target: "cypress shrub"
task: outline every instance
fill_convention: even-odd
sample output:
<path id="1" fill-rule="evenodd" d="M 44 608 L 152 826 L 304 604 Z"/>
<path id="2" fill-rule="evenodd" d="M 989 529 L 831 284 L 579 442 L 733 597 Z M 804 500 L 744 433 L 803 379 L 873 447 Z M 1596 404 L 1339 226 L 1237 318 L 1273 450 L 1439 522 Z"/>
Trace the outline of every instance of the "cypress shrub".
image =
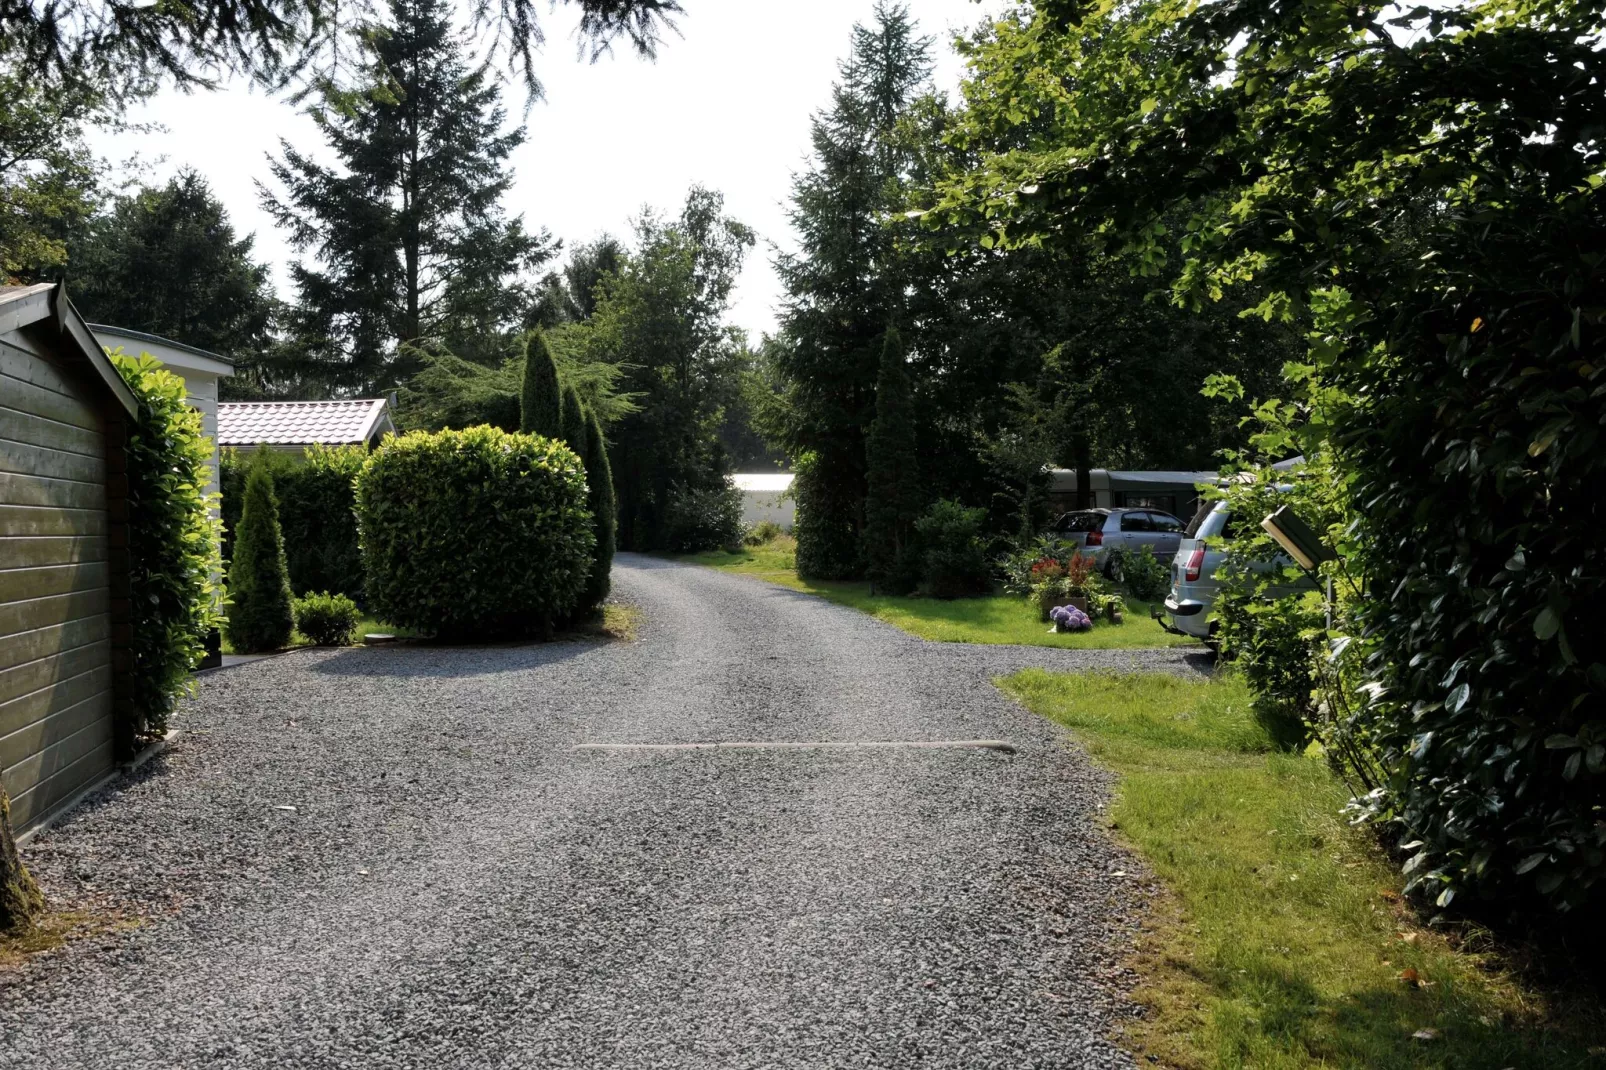
<path id="1" fill-rule="evenodd" d="M 611 590 L 611 567 L 616 548 L 616 501 L 606 443 L 600 423 L 595 413 L 587 414 L 585 426 L 585 451 L 583 455 L 588 487 L 588 507 L 592 513 L 595 544 L 593 560 L 582 599 L 582 606 L 593 607 L 601 604 Z"/>
<path id="2" fill-rule="evenodd" d="M 920 480 L 910 386 L 901 339 L 895 327 L 887 331 L 876 390 L 876 413 L 867 438 L 867 493 L 864 540 L 864 558 L 868 577 L 892 593 L 906 593 L 918 583 L 919 564 L 912 550 L 913 525 L 920 513 L 924 497 Z"/>
<path id="3" fill-rule="evenodd" d="M 561 440 L 578 456 L 585 458 L 586 423 L 587 417 L 585 409 L 578 394 L 572 386 L 562 386 L 560 394 L 560 420 Z"/>
<path id="4" fill-rule="evenodd" d="M 460 431 L 414 432 L 389 441 L 367 460 L 357 481 L 358 520 L 371 610 L 390 623 L 451 639 L 546 633 L 578 607 L 592 568 L 595 540 L 582 461 L 558 441 L 483 426 Z"/>
<path id="5" fill-rule="evenodd" d="M 231 605 L 226 625 L 226 636 L 237 651 L 256 652 L 280 649 L 289 643 L 293 626 L 292 601 L 270 465 L 261 461 L 261 453 L 247 475 L 240 520 L 229 575 Z"/>
<path id="6" fill-rule="evenodd" d="M 118 746 L 130 754 L 142 739 L 166 733 L 169 714 L 190 686 L 190 674 L 204 656 L 207 637 L 218 624 L 219 531 L 205 489 L 212 454 L 197 411 L 187 405 L 184 381 L 150 357 L 114 357 L 114 363 L 139 402 L 138 413 L 129 426 L 125 450 L 128 486 L 128 545 L 131 621 L 129 684 L 133 721 L 118 724 Z"/>
<path id="7" fill-rule="evenodd" d="M 562 396 L 555 363 L 544 332 L 538 328 L 530 333 L 526 343 L 526 357 L 521 392 L 521 410 L 520 431 L 556 439 L 562 439 Z"/>
<path id="8" fill-rule="evenodd" d="M 797 541 L 797 569 L 803 579 L 833 580 L 853 579 L 859 576 L 859 534 L 855 520 L 858 508 L 850 488 L 841 481 L 828 478 L 823 469 L 819 454 L 804 453 L 796 461 L 793 494 L 796 504 L 794 535 Z"/>

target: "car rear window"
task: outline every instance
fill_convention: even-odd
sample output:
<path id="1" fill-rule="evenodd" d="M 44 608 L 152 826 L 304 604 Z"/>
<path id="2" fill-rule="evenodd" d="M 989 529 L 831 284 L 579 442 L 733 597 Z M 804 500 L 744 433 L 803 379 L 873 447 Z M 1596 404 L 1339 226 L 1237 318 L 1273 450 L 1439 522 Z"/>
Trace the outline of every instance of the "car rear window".
<path id="1" fill-rule="evenodd" d="M 1212 503 L 1209 511 L 1197 515 L 1189 526 L 1188 537 L 1201 539 L 1212 538 L 1232 538 L 1235 528 L 1233 515 L 1229 510 L 1216 508 L 1216 503 Z"/>
<path id="2" fill-rule="evenodd" d="M 1217 502 L 1211 501 L 1204 501 L 1198 508 L 1186 527 L 1185 533 L 1188 538 L 1199 537 L 1199 532 L 1204 522 L 1214 509 Z"/>
<path id="3" fill-rule="evenodd" d="M 1057 530 L 1064 532 L 1077 533 L 1083 533 L 1102 530 L 1107 515 L 1094 512 L 1071 512 L 1063 515 L 1057 525 Z"/>

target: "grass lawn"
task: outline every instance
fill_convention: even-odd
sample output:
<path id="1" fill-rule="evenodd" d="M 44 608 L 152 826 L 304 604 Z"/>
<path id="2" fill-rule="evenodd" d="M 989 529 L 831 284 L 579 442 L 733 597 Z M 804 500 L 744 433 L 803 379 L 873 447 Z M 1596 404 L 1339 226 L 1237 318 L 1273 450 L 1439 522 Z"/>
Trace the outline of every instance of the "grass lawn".
<path id="1" fill-rule="evenodd" d="M 1234 677 L 1198 681 L 1160 675 L 1056 674 L 1031 669 L 998 682 L 1032 710 L 1070 727 L 1096 758 L 1123 776 L 1111 821 L 1173 892 L 1136 966 L 1144 979 L 1138 996 L 1152 1011 L 1129 1038 L 1165 1065 L 1266 1070 L 1324 1067 L 1556 1070 L 1606 1066 L 1606 1023 L 1599 1004 L 1582 995 L 1558 1006 L 1508 974 L 1474 934 L 1427 930 L 1398 896 L 1399 876 L 1368 835 L 1349 827 L 1338 813 L 1348 794 L 1319 757 L 1276 753 L 1251 715 L 1247 689 Z"/>
<path id="2" fill-rule="evenodd" d="M 1200 645 L 1194 640 L 1165 633 L 1150 617 L 1148 604 L 1129 601 L 1123 624 L 1100 623 L 1087 633 L 1054 634 L 1039 620 L 1035 608 L 1019 597 L 1000 595 L 947 601 L 920 597 L 871 596 L 866 582 L 811 582 L 798 578 L 795 565 L 795 541 L 783 536 L 770 544 L 733 553 L 719 550 L 679 557 L 693 563 L 773 582 L 859 610 L 920 637 L 931 641 L 1022 645 L 1091 649 L 1134 648 Z"/>

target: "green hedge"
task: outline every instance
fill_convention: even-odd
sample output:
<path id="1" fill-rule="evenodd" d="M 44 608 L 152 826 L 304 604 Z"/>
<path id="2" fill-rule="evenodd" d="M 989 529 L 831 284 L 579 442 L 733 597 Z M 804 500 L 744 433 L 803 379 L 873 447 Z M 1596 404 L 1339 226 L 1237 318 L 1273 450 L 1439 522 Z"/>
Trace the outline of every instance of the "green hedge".
<path id="1" fill-rule="evenodd" d="M 364 589 L 361 552 L 358 541 L 353 483 L 369 453 L 364 446 L 327 447 L 315 444 L 299 456 L 269 451 L 265 458 L 272 475 L 291 586 L 298 595 L 320 590 L 343 594 L 362 602 Z M 225 558 L 232 556 L 232 535 L 237 524 L 243 499 L 246 468 L 254 455 L 227 448 L 220 453 L 220 477 Z"/>
<path id="2" fill-rule="evenodd" d="M 206 490 L 212 449 L 202 430 L 201 415 L 187 405 L 184 382 L 152 358 L 115 355 L 112 360 L 140 403 L 125 446 L 128 477 L 131 640 L 133 724 L 120 727 L 119 745 L 128 752 L 143 738 L 163 734 L 177 699 L 191 690 L 191 672 L 203 657 L 207 636 L 217 625 L 218 523 L 209 513 Z"/>
<path id="3" fill-rule="evenodd" d="M 596 543 L 582 462 L 562 444 L 542 437 L 479 427 L 462 431 L 414 432 L 389 441 L 369 458 L 357 479 L 357 514 L 371 611 L 389 623 L 449 638 L 545 633 L 579 606 L 592 567 Z"/>

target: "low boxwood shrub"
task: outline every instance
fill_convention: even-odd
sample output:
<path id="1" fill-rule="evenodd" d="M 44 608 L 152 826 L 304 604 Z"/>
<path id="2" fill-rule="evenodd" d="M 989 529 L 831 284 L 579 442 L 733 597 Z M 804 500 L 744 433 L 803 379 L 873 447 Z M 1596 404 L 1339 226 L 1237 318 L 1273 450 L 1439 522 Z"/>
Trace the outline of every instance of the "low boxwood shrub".
<path id="1" fill-rule="evenodd" d="M 982 534 L 987 511 L 980 508 L 968 508 L 953 500 L 940 500 L 928 508 L 915 524 L 922 567 L 921 591 L 933 597 L 951 598 L 985 594 L 991 587 L 991 568 Z"/>
<path id="2" fill-rule="evenodd" d="M 781 525 L 774 521 L 768 520 L 762 520 L 747 529 L 743 539 L 744 544 L 749 547 L 759 547 L 769 544 L 785 533 Z"/>
<path id="3" fill-rule="evenodd" d="M 460 431 L 414 432 L 389 441 L 366 460 L 356 482 L 357 511 L 370 610 L 386 621 L 447 639 L 544 633 L 579 606 L 592 567 L 596 541 L 582 462 L 566 446 L 547 438 L 479 427 Z"/>
<path id="4" fill-rule="evenodd" d="M 246 653 L 279 650 L 289 643 L 294 623 L 291 606 L 291 594 L 267 450 L 258 454 L 263 463 L 253 464 L 247 476 L 242 510 L 228 580 L 230 603 L 225 632 L 235 651 Z"/>
<path id="5" fill-rule="evenodd" d="M 218 623 L 218 522 L 211 516 L 205 487 L 212 453 L 203 433 L 200 413 L 187 405 L 184 382 L 152 358 L 115 355 L 112 360 L 140 403 L 138 413 L 130 426 L 125 447 L 128 484 L 131 629 L 131 696 L 135 723 L 121 727 L 120 747 L 131 749 L 144 737 L 164 734 L 171 710 L 192 685 L 190 674 L 204 655 L 206 638 Z"/>
<path id="6" fill-rule="evenodd" d="M 344 595 L 319 592 L 295 599 L 292 606 L 296 630 L 313 643 L 320 646 L 346 646 L 352 643 L 360 618 L 360 611 L 355 602 Z"/>
<path id="7" fill-rule="evenodd" d="M 665 512 L 664 533 L 666 549 L 675 552 L 694 552 L 730 546 L 739 546 L 742 541 L 742 500 L 740 492 L 731 482 L 727 481 L 719 487 L 707 488 L 673 487 Z"/>

